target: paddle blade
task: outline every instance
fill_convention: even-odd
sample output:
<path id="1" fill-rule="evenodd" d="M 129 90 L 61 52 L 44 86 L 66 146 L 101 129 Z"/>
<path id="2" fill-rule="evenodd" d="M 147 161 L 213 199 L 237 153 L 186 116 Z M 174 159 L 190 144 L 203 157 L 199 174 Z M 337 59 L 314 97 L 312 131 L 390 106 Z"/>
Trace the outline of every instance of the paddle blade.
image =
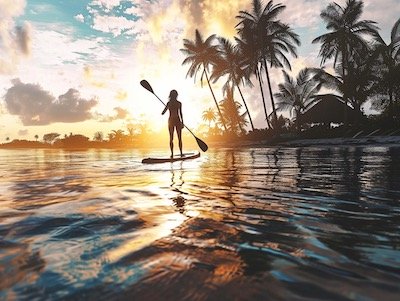
<path id="1" fill-rule="evenodd" d="M 151 86 L 148 82 L 149 81 L 143 80 L 141 80 L 140 83 L 142 86 L 143 87 L 150 92 L 154 94 L 154 92 Z"/>
<path id="2" fill-rule="evenodd" d="M 206 152 L 208 149 L 208 147 L 206 143 L 200 139 L 196 137 L 195 138 L 196 140 L 198 145 L 203 152 Z"/>

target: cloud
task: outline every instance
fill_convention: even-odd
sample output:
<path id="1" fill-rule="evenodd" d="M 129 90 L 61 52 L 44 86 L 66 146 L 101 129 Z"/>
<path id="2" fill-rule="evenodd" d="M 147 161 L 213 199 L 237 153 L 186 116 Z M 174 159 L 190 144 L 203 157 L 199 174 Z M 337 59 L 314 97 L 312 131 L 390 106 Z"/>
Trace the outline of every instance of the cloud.
<path id="1" fill-rule="evenodd" d="M 85 67 L 84 65 L 83 71 L 84 79 L 91 85 L 97 88 L 104 88 L 108 85 L 106 85 L 106 81 L 98 80 L 94 79 L 93 72 L 92 68 L 90 66 L 86 65 Z"/>
<path id="2" fill-rule="evenodd" d="M 44 66 L 58 66 L 68 64 L 86 63 L 89 61 L 99 60 L 100 61 L 111 57 L 112 55 L 109 50 L 104 44 L 105 40 L 100 37 L 82 37 L 78 36 L 74 28 L 67 26 L 63 26 L 55 24 L 48 28 L 41 28 L 38 26 L 34 28 L 33 47 L 32 58 L 36 64 L 40 63 Z M 52 44 L 52 47 L 47 46 Z"/>
<path id="3" fill-rule="evenodd" d="M 228 38 L 232 38 L 236 33 L 235 26 L 237 25 L 238 21 L 236 17 L 240 10 L 248 10 L 250 7 L 251 1 L 245 1 L 247 2 L 233 0 L 223 1 L 203 0 L 201 4 L 199 4 L 200 8 L 203 8 L 202 13 L 201 22 L 197 25 L 200 30 L 204 27 L 205 34 L 209 35 L 214 33 L 218 35 L 225 36 Z M 192 13 L 195 14 L 199 14 L 200 12 L 196 7 L 194 12 L 193 9 L 185 13 L 189 14 L 189 17 Z M 192 26 L 190 33 L 192 36 L 194 33 L 194 26 Z M 185 3 L 190 2 L 188 1 L 184 1 Z"/>
<path id="4" fill-rule="evenodd" d="M 143 14 L 139 7 L 136 5 L 137 6 L 133 6 L 128 8 L 123 12 L 126 14 L 133 15 L 137 17 L 143 17 Z"/>
<path id="5" fill-rule="evenodd" d="M 361 19 L 366 19 L 376 21 L 381 29 L 380 33 L 384 39 L 388 42 L 390 41 L 390 33 L 393 26 L 395 22 L 399 19 L 400 15 L 399 1 L 397 0 L 373 1 L 375 0 L 364 0 L 364 12 Z"/>
<path id="6" fill-rule="evenodd" d="M 286 6 L 285 10 L 282 13 L 279 18 L 284 22 L 288 24 L 293 27 L 313 27 L 318 26 L 321 21 L 320 15 L 321 11 L 332 1 L 310 0 L 306 1 L 292 1 L 286 0 L 281 3 Z"/>
<path id="7" fill-rule="evenodd" d="M 84 23 L 85 19 L 83 15 L 81 14 L 77 14 L 79 15 L 74 16 L 75 20 L 77 20 L 79 22 Z"/>
<path id="8" fill-rule="evenodd" d="M 120 101 L 123 101 L 127 99 L 128 97 L 128 93 L 126 91 L 122 90 L 118 90 L 116 93 L 115 98 Z"/>
<path id="9" fill-rule="evenodd" d="M 328 0 L 311 0 L 295 1 L 285 0 L 281 3 L 287 6 L 282 15 L 282 20 L 294 27 L 308 28 L 312 27 L 316 28 L 321 25 L 325 27 L 320 16 L 321 11 L 327 7 L 331 3 L 335 1 Z M 382 1 L 368 0 L 364 0 L 364 9 L 360 19 L 365 20 L 372 20 L 378 23 L 378 26 L 384 29 L 381 33 L 383 36 L 389 38 L 391 28 L 399 17 L 400 12 L 398 0 L 388 0 Z M 345 0 L 340 0 L 335 2 L 343 7 L 347 4 Z"/>
<path id="10" fill-rule="evenodd" d="M 119 6 L 121 2 L 121 0 L 94 0 L 89 3 L 89 6 L 99 6 L 105 8 L 106 10 L 110 10 L 114 8 L 115 7 Z"/>
<path id="11" fill-rule="evenodd" d="M 232 0 L 223 1 L 205 0 L 198 1 L 184 0 L 166 0 L 155 3 L 149 2 L 142 2 L 131 9 L 136 15 L 141 17 L 146 26 L 152 41 L 156 43 L 162 43 L 170 41 L 174 37 L 184 38 L 193 36 L 195 29 L 199 29 L 205 35 L 215 34 L 233 37 L 235 33 L 235 26 L 237 22 L 236 16 L 241 9 L 246 9 L 246 5 L 242 1 Z"/>
<path id="12" fill-rule="evenodd" d="M 13 1 L 0 1 L 0 73 L 10 73 L 14 71 L 21 57 L 26 56 L 30 54 L 30 32 L 31 32 L 29 23 L 25 22 L 22 26 L 16 26 L 15 19 L 21 15 L 24 11 L 25 5 L 26 5 L 25 0 L 17 0 Z"/>
<path id="13" fill-rule="evenodd" d="M 125 31 L 131 30 L 132 31 L 135 27 L 136 21 L 132 20 L 128 20 L 128 19 L 122 16 L 107 16 L 95 15 L 93 18 L 93 24 L 92 28 L 102 32 L 111 33 L 115 36 L 119 36 L 120 35 Z"/>
<path id="14" fill-rule="evenodd" d="M 241 9 L 245 9 L 243 2 L 235 0 L 220 1 L 206 0 L 197 1 L 183 0 L 143 1 L 124 1 L 129 2 L 133 5 L 126 8 L 124 12 L 125 15 L 120 15 L 120 10 L 113 10 L 123 4 L 121 0 L 94 0 L 86 7 L 93 20 L 92 28 L 102 32 L 111 33 L 115 36 L 124 35 L 141 35 L 148 34 L 151 40 L 156 43 L 160 43 L 171 40 L 171 36 L 181 38 L 193 33 L 198 28 L 207 34 L 215 33 L 221 35 L 227 35 L 232 38 L 235 33 L 235 27 L 237 20 L 235 17 Z"/>
<path id="15" fill-rule="evenodd" d="M 129 117 L 130 117 L 129 111 L 123 108 L 119 107 L 116 107 L 113 109 L 115 113 L 114 115 L 105 115 L 97 113 L 97 119 L 101 122 L 111 122 L 117 120 L 123 120 L 128 118 Z"/>
<path id="16" fill-rule="evenodd" d="M 124 119 L 129 116 L 129 111 L 120 107 L 115 107 L 114 110 L 116 113 L 115 117 L 117 118 L 115 119 Z"/>
<path id="17" fill-rule="evenodd" d="M 110 33 L 115 37 L 122 35 L 138 35 L 147 32 L 146 25 L 140 17 L 141 15 L 140 10 L 136 4 L 132 1 L 124 1 L 125 4 L 129 2 L 134 6 L 125 7 L 124 15 L 121 14 L 121 9 L 113 10 L 121 5 L 122 1 L 118 0 L 94 0 L 87 5 L 87 10 L 92 20 L 92 28 L 101 32 Z"/>
<path id="18" fill-rule="evenodd" d="M 25 130 L 19 130 L 18 133 L 19 136 L 27 136 L 29 132 L 27 129 L 23 129 Z"/>
<path id="19" fill-rule="evenodd" d="M 57 122 L 61 122 L 70 123 L 84 121 L 92 118 L 91 110 L 99 102 L 94 98 L 87 100 L 80 97 L 79 91 L 74 89 L 70 89 L 64 94 L 56 98 L 47 91 L 43 90 L 41 86 L 37 84 L 27 84 L 23 83 L 18 79 L 14 79 L 12 87 L 8 89 L 4 97 L 6 108 L 10 114 L 18 116 L 24 126 L 39 125 L 48 125 Z"/>

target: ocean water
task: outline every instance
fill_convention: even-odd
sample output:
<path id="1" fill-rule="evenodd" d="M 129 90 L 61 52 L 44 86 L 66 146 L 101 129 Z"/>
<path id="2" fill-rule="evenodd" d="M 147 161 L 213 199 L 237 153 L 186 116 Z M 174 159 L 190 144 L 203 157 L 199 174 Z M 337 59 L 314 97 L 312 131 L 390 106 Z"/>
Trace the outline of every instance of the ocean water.
<path id="1" fill-rule="evenodd" d="M 400 147 L 336 147 L 211 149 L 196 160 L 155 165 L 142 165 L 141 159 L 151 154 L 161 154 L 161 151 L 126 151 L 104 150 L 71 151 L 55 150 L 0 150 L 0 300 L 400 300 Z"/>

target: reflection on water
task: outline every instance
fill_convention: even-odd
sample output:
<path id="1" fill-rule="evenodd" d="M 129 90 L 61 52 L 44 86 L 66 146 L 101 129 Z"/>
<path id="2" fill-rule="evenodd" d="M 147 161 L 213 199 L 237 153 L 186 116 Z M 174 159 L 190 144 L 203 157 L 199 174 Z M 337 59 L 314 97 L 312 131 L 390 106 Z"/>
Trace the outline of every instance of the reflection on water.
<path id="1" fill-rule="evenodd" d="M 338 148 L 254 148 L 238 150 L 227 149 L 211 150 L 197 160 L 154 165 L 141 165 L 141 159 L 149 153 L 134 151 L 120 151 L 0 150 L 0 299 L 38 299 L 103 300 L 123 299 L 158 300 L 399 300 L 400 293 L 400 148 L 374 147 Z"/>

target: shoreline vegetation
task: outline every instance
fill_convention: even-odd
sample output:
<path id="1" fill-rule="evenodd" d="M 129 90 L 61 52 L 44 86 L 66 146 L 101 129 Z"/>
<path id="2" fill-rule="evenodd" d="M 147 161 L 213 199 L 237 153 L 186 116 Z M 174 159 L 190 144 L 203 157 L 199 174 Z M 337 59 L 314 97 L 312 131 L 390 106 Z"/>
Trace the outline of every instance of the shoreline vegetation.
<path id="1" fill-rule="evenodd" d="M 341 126 L 334 128 L 328 128 L 319 126 L 315 126 L 299 133 L 288 130 L 277 132 L 265 130 L 257 130 L 239 136 L 231 133 L 219 135 L 219 134 L 204 136 L 199 136 L 206 140 L 210 147 L 218 148 L 229 147 L 287 147 L 320 146 L 363 145 L 400 145 L 400 127 L 391 128 L 377 127 L 349 127 Z M 110 149 L 131 149 L 162 148 L 168 146 L 168 140 L 165 133 L 148 133 L 144 135 L 146 138 L 141 135 L 124 135 L 122 130 L 118 130 L 119 136 L 110 135 L 109 140 L 91 140 L 87 137 L 79 134 L 75 134 L 66 135 L 62 138 L 58 138 L 59 134 L 53 133 L 43 141 L 15 140 L 6 143 L 0 144 L 0 149 Z M 193 138 L 186 133 L 184 136 L 186 149 L 196 145 Z"/>
<path id="2" fill-rule="evenodd" d="M 236 28 L 237 35 L 233 41 L 214 35 L 204 38 L 197 28 L 193 40 L 184 39 L 181 51 L 185 56 L 182 65 L 189 66 L 187 76 L 206 83 L 212 97 L 210 104 L 214 105 L 202 112 L 203 123 L 194 131 L 212 147 L 255 145 L 271 146 L 282 145 L 287 146 L 325 144 L 331 145 L 340 144 L 400 143 L 400 19 L 394 22 L 389 43 L 385 42 L 381 36 L 377 22 L 362 19 L 364 3 L 360 0 L 347 0 L 343 7 L 333 1 L 319 14 L 326 27 L 326 33 L 314 38 L 312 44 L 319 44 L 320 66 L 303 68 L 296 75 L 288 73 L 291 69 L 290 57 L 297 58 L 297 48 L 300 44 L 300 38 L 289 25 L 278 18 L 286 6 L 269 1 L 265 6 L 260 0 L 253 0 L 251 11 L 238 11 Z M 80 134 L 61 135 L 57 133 L 44 134 L 42 142 L 35 135 L 35 141 L 6 139 L 7 143 L 0 144 L 0 148 L 129 148 L 158 147 L 169 144 L 162 133 L 150 132 L 147 124 L 128 125 L 126 130 L 122 129 L 111 131 L 106 138 L 102 132 L 96 132 L 92 140 Z M 266 127 L 259 129 L 254 127 L 252 116 L 246 101 L 248 96 L 242 91 L 245 86 L 260 92 L 257 106 L 262 109 Z M 271 83 L 271 69 L 281 69 L 284 81 L 278 85 L 275 92 Z M 215 96 L 213 85 L 223 80 L 223 99 L 218 101 Z M 367 105 L 378 114 L 366 115 Z M 283 112 L 289 113 L 290 118 L 284 117 Z M 333 61 L 332 65 L 325 65 L 329 61 Z M 246 131 L 248 125 L 251 129 Z"/>

